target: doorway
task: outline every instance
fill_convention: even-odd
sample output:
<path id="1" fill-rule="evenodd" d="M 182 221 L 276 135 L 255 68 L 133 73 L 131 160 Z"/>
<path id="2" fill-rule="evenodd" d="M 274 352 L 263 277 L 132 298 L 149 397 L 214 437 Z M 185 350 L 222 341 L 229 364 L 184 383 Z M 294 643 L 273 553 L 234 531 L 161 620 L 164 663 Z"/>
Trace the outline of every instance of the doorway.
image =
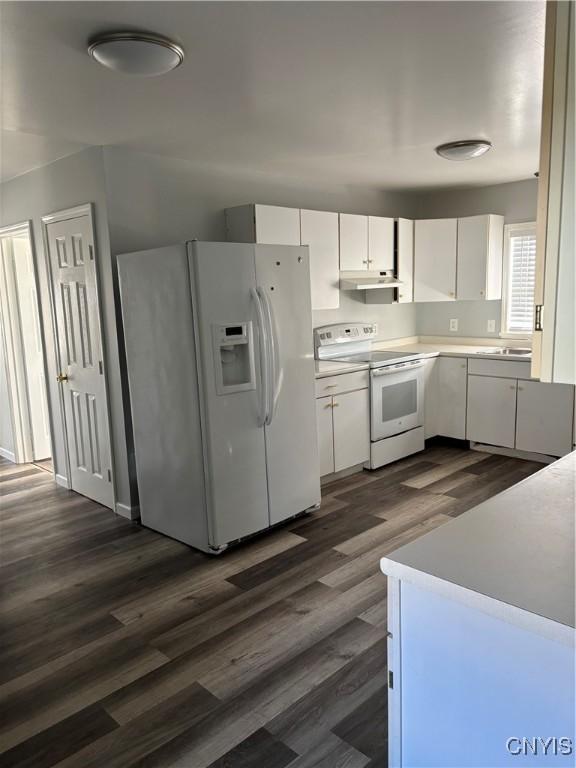
<path id="1" fill-rule="evenodd" d="M 17 463 L 42 462 L 45 467 L 50 468 L 52 455 L 50 426 L 43 346 L 32 235 L 30 222 L 0 229 L 0 388 L 2 392 L 2 416 L 0 420 L 0 455 Z"/>

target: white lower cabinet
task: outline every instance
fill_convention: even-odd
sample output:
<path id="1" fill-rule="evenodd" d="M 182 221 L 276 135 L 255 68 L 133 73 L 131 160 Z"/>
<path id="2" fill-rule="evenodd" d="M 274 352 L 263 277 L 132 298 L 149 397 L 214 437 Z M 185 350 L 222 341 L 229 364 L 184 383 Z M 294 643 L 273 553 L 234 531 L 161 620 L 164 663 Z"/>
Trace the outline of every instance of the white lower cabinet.
<path id="1" fill-rule="evenodd" d="M 424 361 L 422 376 L 424 391 L 424 436 L 426 440 L 439 434 L 437 426 L 437 402 L 439 397 L 437 368 L 440 358 L 434 357 Z"/>
<path id="2" fill-rule="evenodd" d="M 572 413 L 574 401 L 574 389 L 571 385 L 543 383 L 536 381 L 518 381 L 517 408 L 516 447 L 519 450 L 542 453 L 554 456 L 563 456 L 572 450 Z"/>
<path id="3" fill-rule="evenodd" d="M 517 379 L 512 379 L 471 375 L 468 379 L 468 393 L 467 426 L 466 437 L 470 441 L 511 448 L 515 446 Z"/>
<path id="4" fill-rule="evenodd" d="M 437 381 L 436 424 L 437 434 L 449 438 L 466 439 L 467 380 L 467 358 L 447 357 L 438 357 L 436 368 Z"/>
<path id="5" fill-rule="evenodd" d="M 370 453 L 369 389 L 364 389 L 347 393 L 333 397 L 334 461 L 334 471 L 338 472 L 349 467 L 369 461 Z"/>
<path id="6" fill-rule="evenodd" d="M 424 427 L 426 439 L 439 435 L 445 437 L 460 439 L 466 439 L 467 378 L 467 359 L 459 357 L 440 357 L 425 360 L 423 373 L 424 385 Z"/>
<path id="7" fill-rule="evenodd" d="M 319 449 L 320 465 L 320 472 L 321 476 L 334 472 L 334 442 L 332 412 L 332 397 L 324 397 L 316 399 L 316 411 Z"/>
<path id="8" fill-rule="evenodd" d="M 370 419 L 369 388 L 364 388 L 316 398 L 316 406 L 321 476 L 328 475 L 368 461 L 370 457 Z M 359 374 L 344 374 L 319 380 L 317 384 L 317 390 L 323 390 L 322 383 L 328 381 L 325 388 L 346 389 L 347 385 L 353 386 Z"/>

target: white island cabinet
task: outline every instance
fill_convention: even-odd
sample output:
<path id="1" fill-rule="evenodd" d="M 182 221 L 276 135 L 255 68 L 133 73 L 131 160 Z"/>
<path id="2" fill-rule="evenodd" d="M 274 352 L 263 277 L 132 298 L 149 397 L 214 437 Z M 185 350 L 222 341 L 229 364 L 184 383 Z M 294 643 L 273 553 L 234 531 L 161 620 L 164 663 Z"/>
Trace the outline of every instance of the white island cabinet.
<path id="1" fill-rule="evenodd" d="M 575 633 L 574 522 L 576 454 L 569 455 L 421 538 L 385 556 L 380 562 L 388 584 L 388 638 L 389 768 L 449 768 L 527 766 L 574 766 L 575 730 Z"/>

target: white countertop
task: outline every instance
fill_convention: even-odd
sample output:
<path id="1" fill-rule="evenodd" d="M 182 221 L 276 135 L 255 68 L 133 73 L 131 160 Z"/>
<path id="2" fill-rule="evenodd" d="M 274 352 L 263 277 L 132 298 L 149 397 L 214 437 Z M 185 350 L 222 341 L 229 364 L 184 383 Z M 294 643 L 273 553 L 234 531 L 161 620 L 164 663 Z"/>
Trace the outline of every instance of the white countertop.
<path id="1" fill-rule="evenodd" d="M 378 351 L 396 350 L 400 352 L 415 353 L 432 356 L 474 357 L 484 352 L 480 357 L 487 359 L 530 362 L 530 358 L 526 356 L 521 356 L 490 354 L 486 354 L 487 350 L 493 349 L 498 344 L 485 345 L 416 342 L 404 343 L 400 340 L 394 341 L 374 341 L 371 348 Z M 333 360 L 321 361 L 315 360 L 316 378 L 322 378 L 328 376 L 368 369 L 368 363 L 350 363 L 338 362 Z"/>
<path id="2" fill-rule="evenodd" d="M 574 643 L 575 611 L 575 521 L 576 451 L 446 524 L 382 558 L 381 569 L 386 574 L 475 604 L 482 610 L 552 635 L 562 642 Z M 447 585 L 458 588 L 461 594 L 445 589 Z"/>

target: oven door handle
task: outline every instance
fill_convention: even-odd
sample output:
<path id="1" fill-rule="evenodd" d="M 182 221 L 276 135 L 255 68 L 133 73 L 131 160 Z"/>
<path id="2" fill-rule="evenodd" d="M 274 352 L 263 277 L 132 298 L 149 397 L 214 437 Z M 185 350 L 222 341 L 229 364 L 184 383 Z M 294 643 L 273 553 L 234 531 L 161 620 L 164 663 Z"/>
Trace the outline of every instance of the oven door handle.
<path id="1" fill-rule="evenodd" d="M 389 375 L 396 374 L 405 373 L 423 366 L 425 362 L 418 362 L 411 364 L 407 364 L 400 367 L 386 368 L 375 369 L 371 371 L 372 378 L 379 377 L 385 375 Z"/>

